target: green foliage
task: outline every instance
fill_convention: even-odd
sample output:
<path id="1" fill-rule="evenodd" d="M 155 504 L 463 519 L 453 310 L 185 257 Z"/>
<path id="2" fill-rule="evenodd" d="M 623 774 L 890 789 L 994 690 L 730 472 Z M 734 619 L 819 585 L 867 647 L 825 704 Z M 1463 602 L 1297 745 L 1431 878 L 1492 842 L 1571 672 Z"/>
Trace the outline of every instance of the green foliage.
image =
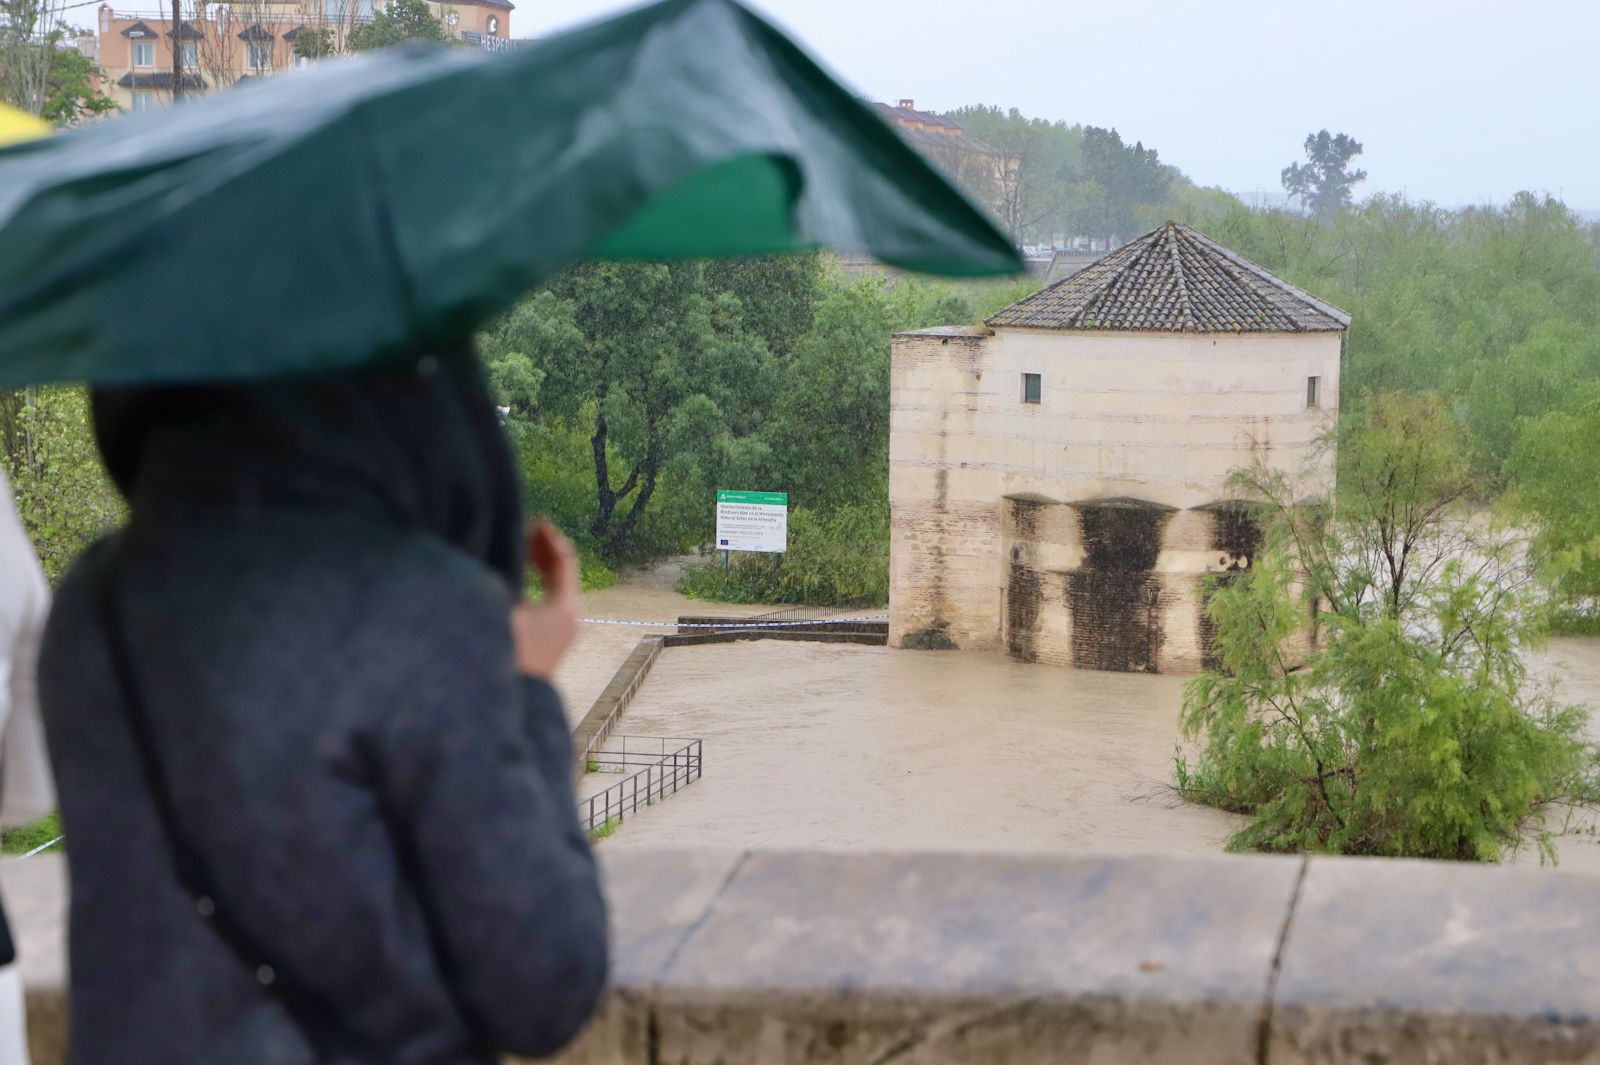
<path id="1" fill-rule="evenodd" d="M 63 833 L 59 813 L 51 813 L 41 820 L 28 825 L 5 829 L 0 835 L 0 854 L 11 855 L 25 854 L 33 850 L 61 837 Z"/>
<path id="2" fill-rule="evenodd" d="M 1126 146 L 1116 130 L 1085 127 L 1083 133 L 1083 162 L 1080 171 L 1073 175 L 1075 188 L 1068 202 L 1073 203 L 1071 232 L 1096 238 L 1131 237 L 1141 230 L 1138 207 L 1163 204 L 1168 201 L 1176 175 L 1175 169 L 1160 163 L 1156 150 L 1145 148 L 1140 141 Z"/>
<path id="3" fill-rule="evenodd" d="M 1600 385 L 1592 384 L 1578 391 L 1571 411 L 1554 410 L 1523 422 L 1508 466 L 1515 509 L 1535 522 L 1534 551 L 1564 599 L 1559 625 L 1565 631 L 1600 632 Z"/>
<path id="4" fill-rule="evenodd" d="M 793 509 L 789 517 L 787 553 L 781 554 L 735 554 L 725 574 L 721 559 L 686 567 L 678 587 L 680 592 L 697 598 L 744 603 L 776 603 L 827 606 L 881 606 L 888 601 L 888 511 L 886 496 L 875 505 L 847 505 L 822 518 L 806 508 Z"/>
<path id="5" fill-rule="evenodd" d="M 80 52 L 72 48 L 57 48 L 50 62 L 41 117 L 59 126 L 72 126 L 86 118 L 117 111 L 116 103 L 99 88 L 100 69 Z"/>
<path id="6" fill-rule="evenodd" d="M 698 263 L 646 264 L 581 264 L 561 275 L 489 329 L 480 342 L 492 384 L 518 421 L 562 433 L 569 448 L 581 434 L 587 434 L 592 500 L 583 536 L 610 562 L 646 554 L 647 515 L 657 492 L 673 482 L 701 486 L 731 483 L 755 474 L 767 454 L 756 435 L 776 382 L 777 361 L 755 326 L 746 328 L 746 299 L 753 308 L 775 288 L 810 282 L 789 264 L 759 259 L 736 272 L 736 287 L 718 287 L 731 276 Z M 749 312 L 757 327 L 775 331 L 800 312 L 789 306 L 768 318 L 763 307 Z M 562 509 L 571 516 L 573 500 L 562 499 Z"/>
<path id="7" fill-rule="evenodd" d="M 580 590 L 586 592 L 614 587 L 617 582 L 617 574 L 591 553 L 580 549 L 579 554 Z M 524 571 L 524 595 L 533 601 L 542 597 L 543 589 L 542 581 L 536 571 L 530 568 Z"/>
<path id="8" fill-rule="evenodd" d="M 1436 392 L 1447 398 L 1466 423 L 1478 473 L 1486 491 L 1499 487 L 1520 419 L 1573 408 L 1582 384 L 1600 378 L 1600 273 L 1594 228 L 1585 228 L 1565 206 L 1549 198 L 1520 194 L 1505 206 L 1450 211 L 1380 195 L 1325 222 L 1287 212 L 1254 212 L 1238 207 L 1196 221 L 1202 230 L 1239 253 L 1352 314 L 1341 387 L 1347 412 L 1359 405 L 1363 391 Z"/>
<path id="9" fill-rule="evenodd" d="M 99 89 L 100 69 L 78 50 L 64 45 L 67 30 L 53 23 L 57 10 L 40 0 L 0 0 L 0 101 L 61 126 L 76 125 L 81 119 L 117 111 L 116 104 Z"/>
<path id="10" fill-rule="evenodd" d="M 724 292 L 738 301 L 741 326 L 747 332 L 761 339 L 772 354 L 780 359 L 788 358 L 795 347 L 811 328 L 814 302 L 823 277 L 823 257 L 814 253 L 758 259 L 716 261 L 705 263 L 706 283 L 712 290 Z"/>
<path id="11" fill-rule="evenodd" d="M 1040 281 L 1032 277 L 1021 277 L 1005 281 L 993 281 L 978 283 L 968 283 L 966 297 L 973 314 L 967 319 L 952 318 L 926 324 L 978 324 L 1010 305 L 1041 289 Z"/>
<path id="12" fill-rule="evenodd" d="M 1030 118 L 1013 109 L 969 105 L 946 115 L 962 125 L 966 134 L 1015 159 L 1014 177 L 995 213 L 1017 242 L 1049 243 L 1068 237 L 1125 240 L 1171 216 L 1189 217 L 1195 210 L 1189 201 L 1200 191 L 1177 169 L 1160 161 L 1157 151 L 1137 142 L 1126 144 L 1117 130 Z M 958 171 L 952 175 L 977 203 L 989 202 L 985 192 L 993 178 L 986 172 L 969 181 Z M 1206 200 L 1214 206 L 1238 202 L 1219 190 L 1207 190 Z"/>
<path id="13" fill-rule="evenodd" d="M 816 303 L 814 330 L 801 341 L 793 359 L 780 369 L 781 383 L 764 435 L 774 479 L 798 505 L 828 510 L 886 495 L 888 433 L 890 336 L 895 326 L 893 299 L 913 287 L 905 284 L 885 299 L 881 284 L 870 278 L 831 286 Z"/>
<path id="14" fill-rule="evenodd" d="M 622 817 L 608 818 L 604 823 L 591 830 L 588 837 L 592 840 L 596 841 L 611 837 L 622 824 Z"/>
<path id="15" fill-rule="evenodd" d="M 1016 109 L 1004 110 L 998 107 L 970 106 L 948 112 L 948 116 L 962 125 L 967 135 L 994 148 L 1015 160 L 1014 179 L 994 209 L 998 220 L 1018 243 L 1062 231 L 1067 207 L 1064 194 L 1072 173 L 1082 162 L 1082 127 L 1026 117 Z M 970 176 L 958 172 L 950 174 L 977 204 L 989 204 L 992 175 L 985 173 Z"/>
<path id="16" fill-rule="evenodd" d="M 599 590 L 616 586 L 617 580 L 617 573 L 592 554 L 580 555 L 580 585 L 583 591 Z"/>
<path id="17" fill-rule="evenodd" d="M 87 394 L 79 387 L 56 387 L 0 394 L 0 453 L 25 527 L 51 581 L 58 579 L 83 548 L 121 522 L 124 506 L 102 470 L 89 420 Z"/>
<path id="18" fill-rule="evenodd" d="M 336 40 L 333 31 L 328 28 L 315 28 L 300 26 L 296 32 L 292 46 L 295 56 L 313 60 L 331 56 L 336 50 Z"/>
<path id="19" fill-rule="evenodd" d="M 1208 603 L 1221 666 L 1194 679 L 1185 690 L 1183 725 L 1187 737 L 1202 744 L 1194 761 L 1176 757 L 1177 782 L 1185 798 L 1249 815 L 1231 847 L 1494 861 L 1519 843 L 1551 804 L 1591 805 L 1600 799 L 1600 767 L 1583 708 L 1561 704 L 1527 674 L 1523 651 L 1540 636 L 1546 602 L 1522 563 L 1522 542 L 1466 508 L 1474 490 L 1464 428 L 1436 400 L 1393 394 L 1369 398 L 1339 436 L 1341 474 L 1337 499 L 1307 507 L 1301 485 L 1260 465 L 1235 473 L 1238 495 L 1258 500 L 1268 541 L 1251 568 L 1215 588 Z"/>
<path id="20" fill-rule="evenodd" d="M 371 21 L 357 26 L 348 36 L 347 45 L 350 51 L 370 51 L 413 41 L 444 43 L 449 39 L 442 22 L 430 10 L 425 0 L 389 0 L 388 6 L 374 14 Z"/>
<path id="21" fill-rule="evenodd" d="M 1327 219 L 1351 204 L 1353 186 L 1366 179 L 1365 170 L 1351 170 L 1348 163 L 1363 151 L 1362 145 L 1344 133 L 1332 137 L 1325 128 L 1317 133 L 1308 134 L 1303 146 L 1308 160 L 1304 163 L 1293 163 L 1281 172 L 1282 185 L 1292 196 L 1297 197 L 1316 216 Z"/>

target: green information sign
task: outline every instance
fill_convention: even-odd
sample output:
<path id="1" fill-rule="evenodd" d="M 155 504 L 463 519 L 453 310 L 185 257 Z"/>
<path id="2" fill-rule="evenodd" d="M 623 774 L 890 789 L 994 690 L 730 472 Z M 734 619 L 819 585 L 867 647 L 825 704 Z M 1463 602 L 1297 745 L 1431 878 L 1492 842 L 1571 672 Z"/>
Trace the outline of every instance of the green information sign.
<path id="1" fill-rule="evenodd" d="M 782 553 L 786 548 L 787 514 L 788 497 L 786 493 L 720 490 L 717 494 L 717 547 L 725 551 L 744 551 Z"/>

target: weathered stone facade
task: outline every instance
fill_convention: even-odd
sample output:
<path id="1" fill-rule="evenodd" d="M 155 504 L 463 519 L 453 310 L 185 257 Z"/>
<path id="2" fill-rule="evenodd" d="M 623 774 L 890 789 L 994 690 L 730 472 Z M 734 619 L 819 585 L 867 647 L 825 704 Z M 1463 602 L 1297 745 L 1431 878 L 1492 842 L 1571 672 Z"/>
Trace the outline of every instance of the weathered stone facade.
<path id="1" fill-rule="evenodd" d="M 1311 470 L 1310 493 L 1332 487 L 1334 454 L 1317 442 L 1336 417 L 1343 327 L 1298 332 L 985 328 L 940 328 L 896 336 L 892 354 L 890 642 L 893 646 L 1001 650 L 1021 659 L 1084 668 L 1157 672 L 1196 672 L 1207 659 L 1210 628 L 1201 605 L 1209 579 L 1248 567 L 1259 536 L 1247 509 L 1228 497 L 1227 473 L 1259 455 L 1270 465 L 1296 475 Z M 1038 375 L 1037 402 L 1029 402 L 1024 375 Z"/>

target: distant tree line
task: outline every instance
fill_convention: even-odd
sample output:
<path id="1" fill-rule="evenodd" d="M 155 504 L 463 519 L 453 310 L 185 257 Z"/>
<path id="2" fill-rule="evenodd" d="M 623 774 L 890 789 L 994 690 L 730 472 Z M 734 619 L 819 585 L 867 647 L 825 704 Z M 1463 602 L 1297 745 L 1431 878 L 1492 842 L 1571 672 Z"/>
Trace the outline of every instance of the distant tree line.
<path id="1" fill-rule="evenodd" d="M 968 106 L 948 112 L 946 116 L 961 124 L 969 135 L 1016 159 L 1015 181 L 996 210 L 997 218 L 1018 242 L 1047 244 L 1079 236 L 1100 242 L 1123 242 L 1170 216 L 1185 220 L 1207 205 L 1218 209 L 1232 198 L 1220 190 L 1199 188 L 1174 166 L 1161 161 L 1157 151 L 1138 141 L 1127 144 L 1117 130 L 1027 117 L 1017 110 L 988 106 Z M 992 180 L 987 174 L 956 175 L 976 202 L 987 203 L 992 199 L 983 183 Z"/>

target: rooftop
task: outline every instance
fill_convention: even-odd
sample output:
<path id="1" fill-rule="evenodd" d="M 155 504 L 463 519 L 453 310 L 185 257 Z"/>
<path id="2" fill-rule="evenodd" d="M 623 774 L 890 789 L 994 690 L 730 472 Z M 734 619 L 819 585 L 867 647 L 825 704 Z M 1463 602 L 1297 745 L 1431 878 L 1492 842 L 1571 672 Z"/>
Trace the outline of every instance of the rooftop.
<path id="1" fill-rule="evenodd" d="M 871 105 L 880 118 L 896 128 L 902 137 L 909 142 L 930 147 L 952 146 L 971 151 L 993 155 L 1003 154 L 996 148 L 965 133 L 964 128 L 953 120 L 937 113 L 916 110 L 911 100 L 901 100 L 897 106 L 877 101 Z M 929 126 L 942 132 L 930 132 Z"/>
<path id="2" fill-rule="evenodd" d="M 988 325 L 1043 329 L 1145 331 L 1212 333 L 1341 331 L 1349 326 L 1350 315 L 1275 276 L 1187 226 L 1169 221 L 1069 276 L 987 318 Z"/>

